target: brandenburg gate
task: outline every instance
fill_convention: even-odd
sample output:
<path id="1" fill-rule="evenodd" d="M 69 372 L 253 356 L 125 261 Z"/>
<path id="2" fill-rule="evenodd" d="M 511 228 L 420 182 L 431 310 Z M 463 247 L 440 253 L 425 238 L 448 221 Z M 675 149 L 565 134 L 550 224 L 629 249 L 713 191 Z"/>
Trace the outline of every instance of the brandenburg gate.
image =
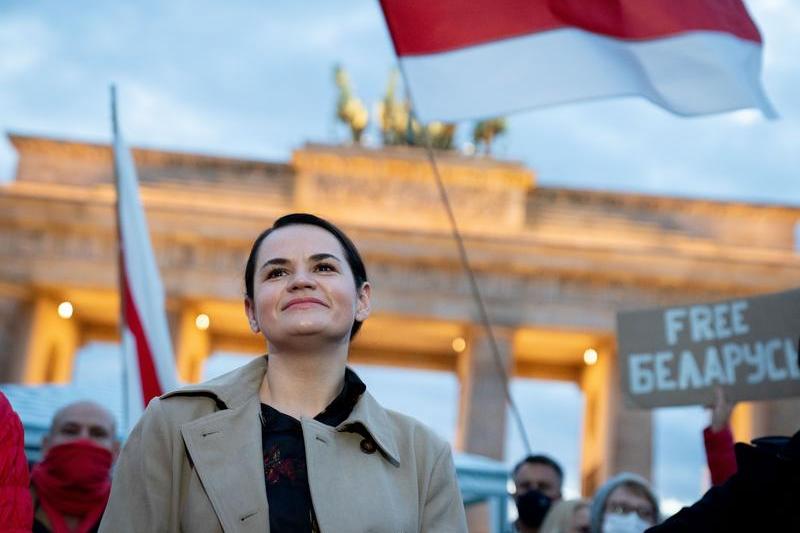
<path id="1" fill-rule="evenodd" d="M 585 395 L 581 475 L 585 494 L 619 469 L 651 475 L 652 414 L 627 408 L 620 398 L 614 336 L 615 314 L 618 310 L 696 302 L 782 290 L 800 285 L 800 258 L 794 240 L 800 209 L 544 187 L 537 185 L 533 173 L 518 163 L 441 152 L 439 162 L 499 344 L 503 362 L 512 376 L 577 382 Z M 205 360 L 212 352 L 262 353 L 260 339 L 249 332 L 242 308 L 242 272 L 251 240 L 277 217 L 290 211 L 308 211 L 332 219 L 352 236 L 363 253 L 374 288 L 374 315 L 367 321 L 354 346 L 353 362 L 454 372 L 461 382 L 456 448 L 497 458 L 502 457 L 506 412 L 502 386 L 423 151 L 409 148 L 371 149 L 310 144 L 296 150 L 288 164 L 142 149 L 134 150 L 144 204 L 167 297 L 168 312 L 179 371 L 184 381 L 198 381 Z M 69 381 L 76 351 L 89 341 L 118 341 L 118 304 L 112 155 L 107 145 L 15 135 L 9 137 L 19 156 L 16 179 L 0 187 L 0 381 L 34 383 Z M 734 428 L 739 440 L 762 434 L 791 434 L 800 424 L 798 400 L 746 404 L 735 411 Z M 56 308 L 61 301 L 72 302 L 75 312 L 70 320 L 60 319 Z M 584 363 L 586 349 L 598 352 L 596 364 Z M 200 330 L 195 318 L 207 314 L 210 326 Z"/>

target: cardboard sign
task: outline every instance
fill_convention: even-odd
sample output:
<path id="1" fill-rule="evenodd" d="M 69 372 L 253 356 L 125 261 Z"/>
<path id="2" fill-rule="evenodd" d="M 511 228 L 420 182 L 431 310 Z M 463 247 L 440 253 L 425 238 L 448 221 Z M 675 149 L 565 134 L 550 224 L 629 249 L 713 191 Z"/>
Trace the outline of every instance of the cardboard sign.
<path id="1" fill-rule="evenodd" d="M 798 345 L 800 337 L 800 289 L 781 293 L 703 304 L 621 313 L 617 314 L 617 340 L 622 387 L 629 405 L 643 408 L 712 403 L 714 387 L 722 385 L 728 398 L 735 401 L 772 399 L 800 395 L 800 364 L 798 360 Z"/>

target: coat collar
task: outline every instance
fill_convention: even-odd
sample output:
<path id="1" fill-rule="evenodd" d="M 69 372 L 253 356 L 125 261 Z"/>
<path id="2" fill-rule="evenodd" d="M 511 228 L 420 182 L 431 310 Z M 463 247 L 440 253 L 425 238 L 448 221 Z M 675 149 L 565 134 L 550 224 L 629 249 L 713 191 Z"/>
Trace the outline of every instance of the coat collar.
<path id="1" fill-rule="evenodd" d="M 208 395 L 213 397 L 230 409 L 235 409 L 245 404 L 254 397 L 258 397 L 260 385 L 267 370 L 267 356 L 260 356 L 239 368 L 207 382 L 189 385 L 163 395 L 162 399 L 177 396 Z M 362 426 L 381 449 L 390 462 L 397 466 L 399 465 L 399 453 L 392 425 L 385 409 L 366 390 L 361 396 L 346 420 L 336 427 L 336 431 L 346 431 L 355 426 Z"/>
<path id="2" fill-rule="evenodd" d="M 368 391 L 364 391 L 347 419 L 336 428 L 337 431 L 345 431 L 354 426 L 363 426 L 390 462 L 395 466 L 399 466 L 399 454 L 392 426 L 386 411 L 371 395 Z"/>
<path id="3" fill-rule="evenodd" d="M 222 403 L 229 409 L 237 408 L 244 404 L 254 396 L 258 396 L 260 386 L 267 369 L 267 356 L 260 356 L 239 368 L 206 382 L 188 385 L 162 395 L 161 399 L 169 398 L 175 396 L 188 396 L 199 395 L 212 396 Z"/>

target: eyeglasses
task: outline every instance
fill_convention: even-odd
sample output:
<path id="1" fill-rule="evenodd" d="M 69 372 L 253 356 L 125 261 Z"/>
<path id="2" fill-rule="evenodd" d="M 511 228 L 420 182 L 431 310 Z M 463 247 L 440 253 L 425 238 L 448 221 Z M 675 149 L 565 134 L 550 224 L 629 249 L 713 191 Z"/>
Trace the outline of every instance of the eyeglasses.
<path id="1" fill-rule="evenodd" d="M 623 514 L 636 513 L 641 519 L 651 523 L 654 522 L 654 511 L 649 507 L 637 507 L 626 504 L 628 503 L 616 502 L 609 502 L 606 507 L 606 513 L 614 513 Z"/>

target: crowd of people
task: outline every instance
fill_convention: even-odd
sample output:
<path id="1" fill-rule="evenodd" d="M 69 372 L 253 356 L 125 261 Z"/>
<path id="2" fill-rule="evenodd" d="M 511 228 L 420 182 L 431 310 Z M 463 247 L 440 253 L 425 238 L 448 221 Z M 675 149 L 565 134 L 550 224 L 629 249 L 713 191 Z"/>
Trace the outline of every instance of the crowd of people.
<path id="1" fill-rule="evenodd" d="M 67 405 L 57 412 L 42 443 L 42 459 L 29 470 L 24 451 L 22 424 L 5 397 L 0 396 L 0 530 L 64 533 L 113 532 L 217 532 L 221 531 L 324 532 L 388 531 L 464 532 L 468 529 L 449 444 L 416 420 L 381 407 L 347 363 L 351 340 L 369 315 L 371 288 L 363 261 L 350 239 L 331 223 L 309 214 L 293 214 L 280 218 L 254 241 L 244 274 L 246 316 L 252 332 L 262 335 L 270 353 L 207 383 L 187 386 L 152 400 L 121 451 L 114 418 L 104 407 L 88 401 Z M 618 472 L 586 499 L 563 500 L 564 470 L 555 459 L 542 454 L 527 456 L 510 471 L 518 517 L 506 529 L 518 533 L 620 533 L 704 531 L 800 531 L 800 437 L 760 439 L 750 445 L 734 444 L 729 422 L 732 407 L 719 390 L 704 439 L 713 486 L 700 501 L 662 522 L 659 500 L 649 481 L 633 472 Z"/>
<path id="2" fill-rule="evenodd" d="M 111 491 L 111 470 L 119 451 L 114 418 L 103 406 L 87 401 L 70 404 L 57 411 L 42 444 L 42 459 L 29 471 L 23 448 L 22 426 L 5 397 L 0 394 L 0 426 L 6 447 L 0 456 L 0 496 L 0 530 L 13 532 L 22 531 L 65 533 L 97 531 Z M 509 472 L 515 488 L 513 497 L 519 515 L 506 532 L 531 533 L 627 533 L 642 532 L 660 523 L 659 500 L 649 482 L 635 473 L 622 472 L 609 479 L 590 498 L 563 500 L 564 470 L 554 458 L 541 454 L 527 456 Z M 753 502 L 772 496 L 783 491 L 791 498 L 791 477 L 781 482 L 780 463 L 797 457 L 798 443 L 762 442 L 753 447 L 741 447 L 740 452 L 749 469 L 736 478 L 737 462 L 729 421 L 731 406 L 719 391 L 710 423 L 703 433 L 709 469 L 714 487 L 696 506 L 685 509 L 651 531 L 713 531 L 732 530 L 746 521 L 763 523 L 766 517 L 750 518 Z M 731 506 L 740 501 L 735 494 L 737 490 L 751 498 L 736 516 Z M 273 531 L 293 531 L 277 523 Z M 724 488 L 731 477 L 734 482 Z"/>
<path id="3" fill-rule="evenodd" d="M 562 500 L 563 470 L 557 461 L 547 455 L 531 455 L 519 462 L 511 472 L 515 490 L 514 496 L 518 517 L 508 528 L 508 532 L 529 533 L 641 533 L 659 524 L 661 520 L 659 500 L 649 481 L 636 473 L 622 471 L 609 479 L 595 491 L 590 500 L 584 498 L 568 500 Z M 733 437 L 730 428 L 730 417 L 733 405 L 727 401 L 722 389 L 717 389 L 715 402 L 711 410 L 711 423 L 703 432 L 709 470 L 714 485 L 722 485 L 737 472 L 737 468 Z M 665 532 L 671 527 L 669 521 L 663 525 Z"/>

